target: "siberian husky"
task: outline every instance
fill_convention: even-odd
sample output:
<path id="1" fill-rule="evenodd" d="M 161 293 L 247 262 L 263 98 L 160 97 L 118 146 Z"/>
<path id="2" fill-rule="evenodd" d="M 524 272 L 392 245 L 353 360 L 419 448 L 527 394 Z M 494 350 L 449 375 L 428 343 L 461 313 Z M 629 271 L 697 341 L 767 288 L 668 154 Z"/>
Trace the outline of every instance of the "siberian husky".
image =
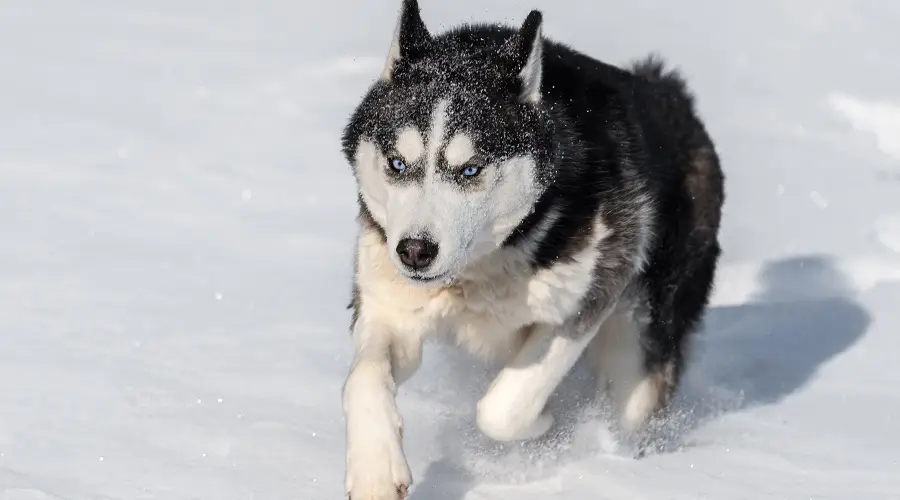
<path id="1" fill-rule="evenodd" d="M 532 439 L 548 431 L 554 421 L 544 405 L 582 354 L 595 369 L 600 389 L 614 402 L 617 427 L 626 433 L 639 433 L 666 411 L 683 373 L 690 338 L 706 308 L 720 251 L 718 240 L 724 178 L 714 145 L 694 108 L 694 99 L 681 76 L 653 55 L 620 69 L 542 36 L 542 12 L 532 10 L 520 26 L 466 25 L 435 36 L 424 25 L 416 0 L 404 0 L 384 67 L 351 116 L 342 136 L 343 151 L 357 181 L 359 210 L 351 327 L 356 356 L 342 391 L 346 423 L 346 487 L 351 500 L 395 500 L 405 498 L 412 479 L 402 446 L 403 424 L 395 399 L 396 391 L 420 366 L 423 342 L 437 336 L 503 366 L 475 409 L 477 428 L 497 441 Z"/>

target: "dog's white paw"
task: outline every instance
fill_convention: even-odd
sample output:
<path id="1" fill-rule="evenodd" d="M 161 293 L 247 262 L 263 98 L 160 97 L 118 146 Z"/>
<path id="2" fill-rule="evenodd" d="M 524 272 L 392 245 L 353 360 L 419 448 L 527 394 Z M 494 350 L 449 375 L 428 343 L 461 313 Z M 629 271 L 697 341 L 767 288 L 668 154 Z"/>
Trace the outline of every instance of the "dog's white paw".
<path id="1" fill-rule="evenodd" d="M 347 468 L 346 487 L 350 500 L 402 500 L 406 498 L 408 489 L 411 484 L 411 474 L 402 449 L 400 432 L 393 437 L 381 436 L 381 440 L 374 434 L 365 437 L 364 442 L 353 443 L 347 453 Z"/>
<path id="2" fill-rule="evenodd" d="M 496 441 L 510 441 L 535 439 L 543 435 L 552 427 L 554 419 L 550 411 L 535 411 L 535 407 L 519 407 L 495 393 L 489 393 L 477 404 L 476 417 L 476 422 L 482 433 Z"/>

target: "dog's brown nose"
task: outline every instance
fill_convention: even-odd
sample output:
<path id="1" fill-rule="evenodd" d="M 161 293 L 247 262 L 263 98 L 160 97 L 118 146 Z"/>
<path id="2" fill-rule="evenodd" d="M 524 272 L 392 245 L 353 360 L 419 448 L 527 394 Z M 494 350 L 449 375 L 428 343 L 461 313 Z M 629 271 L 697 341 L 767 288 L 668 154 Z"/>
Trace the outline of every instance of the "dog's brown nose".
<path id="1" fill-rule="evenodd" d="M 438 245 L 427 239 L 423 239 L 403 238 L 398 244 L 396 250 L 402 263 L 406 266 L 414 270 L 420 270 L 427 267 L 431 264 L 438 252 Z"/>

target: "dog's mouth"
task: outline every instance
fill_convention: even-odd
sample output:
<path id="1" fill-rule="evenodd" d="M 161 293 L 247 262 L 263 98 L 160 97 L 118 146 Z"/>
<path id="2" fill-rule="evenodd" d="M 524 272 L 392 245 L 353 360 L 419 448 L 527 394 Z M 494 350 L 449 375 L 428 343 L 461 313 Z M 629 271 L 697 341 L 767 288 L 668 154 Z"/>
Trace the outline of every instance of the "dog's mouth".
<path id="1" fill-rule="evenodd" d="M 421 286 L 434 286 L 440 284 L 449 284 L 453 280 L 449 272 L 431 276 L 417 274 L 406 274 L 405 277 L 414 284 Z"/>

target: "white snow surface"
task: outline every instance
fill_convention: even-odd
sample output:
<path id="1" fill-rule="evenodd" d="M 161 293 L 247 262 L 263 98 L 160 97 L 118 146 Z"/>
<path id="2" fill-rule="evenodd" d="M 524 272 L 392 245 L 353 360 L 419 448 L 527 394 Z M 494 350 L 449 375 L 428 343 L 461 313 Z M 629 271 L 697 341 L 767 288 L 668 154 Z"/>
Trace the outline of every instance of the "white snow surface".
<path id="1" fill-rule="evenodd" d="M 349 112 L 381 69 L 400 0 L 304 2 L 284 0 L 156 1 L 152 2 L 4 0 L 0 13 L 0 500 L 46 500 L 326 500 L 344 497 L 344 439 L 339 395 L 352 350 L 347 330 L 356 201 L 352 177 L 339 152 L 339 136 Z M 422 370 L 400 392 L 399 403 L 407 424 L 405 446 L 415 480 L 411 500 L 588 499 L 900 499 L 900 62 L 900 2 L 832 0 L 681 1 L 421 0 L 424 18 L 433 31 L 469 20 L 521 22 L 532 7 L 544 9 L 545 34 L 615 64 L 658 50 L 687 74 L 728 175 L 721 269 L 715 294 L 683 390 L 670 448 L 637 460 L 622 451 L 590 404 L 559 415 L 560 429 L 538 442 L 497 446 L 476 433 L 473 407 L 491 374 L 448 348 L 429 347 Z M 575 400 L 582 379 L 577 370 L 553 402 L 558 411 Z"/>

